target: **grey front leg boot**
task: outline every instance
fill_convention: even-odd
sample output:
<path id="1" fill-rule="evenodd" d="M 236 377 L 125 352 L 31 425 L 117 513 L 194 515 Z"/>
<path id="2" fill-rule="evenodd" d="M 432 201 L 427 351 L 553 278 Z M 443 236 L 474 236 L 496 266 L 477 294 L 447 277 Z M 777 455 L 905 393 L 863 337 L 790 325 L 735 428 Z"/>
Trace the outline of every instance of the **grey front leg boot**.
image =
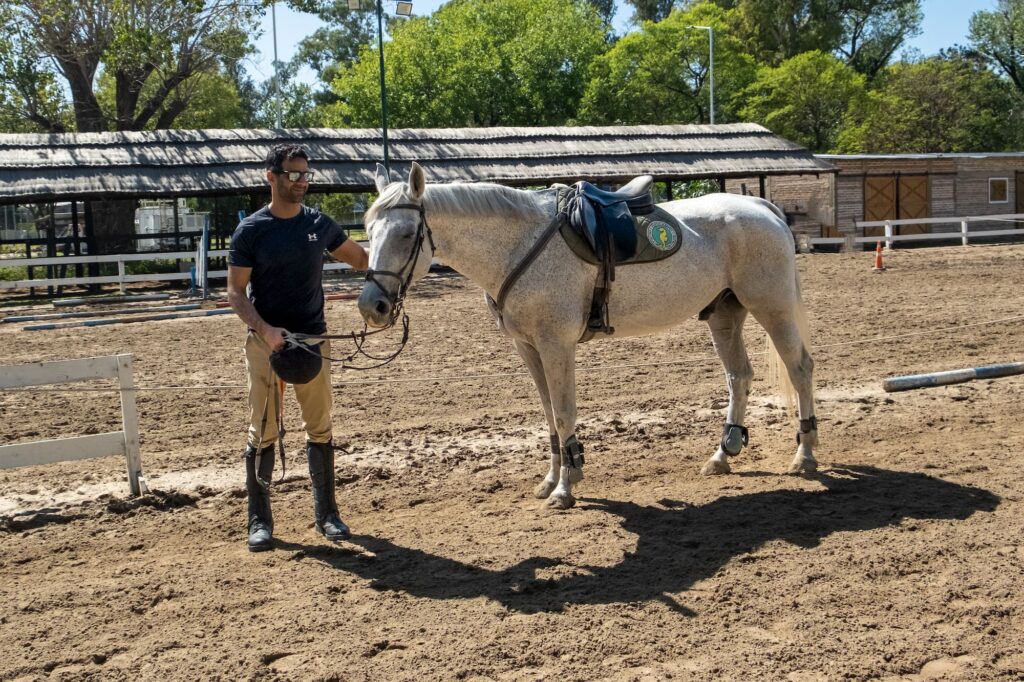
<path id="1" fill-rule="evenodd" d="M 314 528 L 329 540 L 336 541 L 347 540 L 352 536 L 348 527 L 340 518 L 336 503 L 334 459 L 333 442 L 323 443 L 307 442 L 307 456 L 312 484 L 315 520 Z"/>
<path id="2" fill-rule="evenodd" d="M 272 548 L 273 519 L 270 504 L 270 493 L 269 489 L 273 473 L 275 452 L 273 445 L 259 450 L 251 446 L 246 448 L 244 455 L 246 471 L 246 487 L 248 499 L 247 525 L 248 537 L 248 550 L 254 552 L 265 551 Z"/>

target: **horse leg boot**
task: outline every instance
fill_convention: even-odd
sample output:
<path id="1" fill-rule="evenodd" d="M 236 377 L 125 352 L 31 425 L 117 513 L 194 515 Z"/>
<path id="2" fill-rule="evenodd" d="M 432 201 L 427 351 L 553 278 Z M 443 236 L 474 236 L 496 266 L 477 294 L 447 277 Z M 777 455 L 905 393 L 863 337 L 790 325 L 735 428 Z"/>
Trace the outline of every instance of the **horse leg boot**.
<path id="1" fill-rule="evenodd" d="M 259 450 L 251 446 L 247 447 L 244 454 L 246 473 L 246 486 L 248 501 L 247 523 L 248 541 L 248 549 L 253 552 L 265 551 L 272 548 L 273 521 L 270 503 L 270 487 L 274 466 L 274 445 Z"/>
<path id="2" fill-rule="evenodd" d="M 340 518 L 337 507 L 336 497 L 333 442 L 323 443 L 307 442 L 307 456 L 313 491 L 315 530 L 331 541 L 347 540 L 352 536 L 348 527 Z"/>

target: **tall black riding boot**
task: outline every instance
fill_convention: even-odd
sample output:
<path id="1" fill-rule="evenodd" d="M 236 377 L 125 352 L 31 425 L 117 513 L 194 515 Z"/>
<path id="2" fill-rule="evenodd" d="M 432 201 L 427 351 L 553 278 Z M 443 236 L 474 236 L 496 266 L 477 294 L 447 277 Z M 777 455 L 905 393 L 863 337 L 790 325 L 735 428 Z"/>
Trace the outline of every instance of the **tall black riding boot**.
<path id="1" fill-rule="evenodd" d="M 248 549 L 253 552 L 264 551 L 272 548 L 273 521 L 270 504 L 270 487 L 274 466 L 274 445 L 258 450 L 251 446 L 246 448 L 244 455 L 246 471 L 246 487 L 248 498 L 247 528 L 248 532 Z"/>
<path id="2" fill-rule="evenodd" d="M 350 530 L 340 518 L 336 504 L 335 487 L 334 453 L 332 442 L 322 443 L 308 442 L 307 447 L 307 455 L 312 483 L 316 531 L 333 541 L 345 540 L 351 537 Z"/>

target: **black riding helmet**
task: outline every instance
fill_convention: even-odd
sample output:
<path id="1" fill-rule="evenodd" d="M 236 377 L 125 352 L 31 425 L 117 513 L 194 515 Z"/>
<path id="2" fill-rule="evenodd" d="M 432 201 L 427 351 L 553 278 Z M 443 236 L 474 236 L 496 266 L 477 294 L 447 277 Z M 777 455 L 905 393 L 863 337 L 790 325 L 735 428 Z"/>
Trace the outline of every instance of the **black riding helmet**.
<path id="1" fill-rule="evenodd" d="M 321 371 L 323 362 L 319 345 L 308 345 L 298 341 L 293 341 L 280 350 L 272 352 L 270 356 L 271 367 L 279 378 L 287 383 L 294 384 L 306 384 L 313 380 Z"/>

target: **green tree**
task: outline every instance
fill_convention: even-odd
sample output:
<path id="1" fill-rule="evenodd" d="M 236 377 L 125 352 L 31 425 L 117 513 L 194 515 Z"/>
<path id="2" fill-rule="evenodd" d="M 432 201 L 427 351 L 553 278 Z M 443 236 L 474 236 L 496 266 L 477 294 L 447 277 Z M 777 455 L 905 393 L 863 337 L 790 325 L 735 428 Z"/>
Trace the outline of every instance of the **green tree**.
<path id="1" fill-rule="evenodd" d="M 217 71 L 210 71 L 197 74 L 177 87 L 170 95 L 166 106 L 176 106 L 182 109 L 175 119 L 175 127 L 189 129 L 222 128 L 235 128 L 243 125 L 247 115 L 241 96 L 230 74 Z M 97 99 L 104 114 L 112 119 L 115 107 L 116 87 L 113 76 L 105 70 L 98 78 L 96 92 Z M 156 87 L 156 83 L 151 82 L 143 89 L 142 98 L 151 96 L 150 90 Z M 159 119 L 151 119 L 146 129 L 155 129 Z"/>
<path id="2" fill-rule="evenodd" d="M 55 65 L 52 74 L 63 79 L 70 94 L 76 129 L 81 132 L 113 130 L 139 130 L 170 127 L 190 102 L 185 84 L 199 74 L 214 72 L 223 61 L 238 61 L 247 54 L 248 39 L 257 12 L 251 2 L 228 0 L 18 0 L 9 6 L 13 20 L 21 29 L 12 42 L 14 52 L 25 62 L 33 54 Z M 99 73 L 110 75 L 114 92 L 112 109 L 104 111 L 95 91 Z M 61 131 L 65 127 L 48 112 L 37 108 L 30 110 L 33 120 L 50 130 Z M 32 83 L 19 83 L 19 91 L 28 92 Z M 41 78 L 39 70 L 25 74 L 29 78 Z M 4 78 L 18 78 L 19 73 L 3 73 Z"/>
<path id="3" fill-rule="evenodd" d="M 1014 110 L 1013 92 L 1007 84 L 986 68 L 975 61 L 954 54 L 952 58 L 935 57 L 918 63 L 898 63 L 882 71 L 877 78 L 877 87 L 860 111 L 851 114 L 852 123 L 840 136 L 837 149 L 840 153 L 918 153 L 1002 151 L 1015 148 L 1020 115 Z"/>
<path id="4" fill-rule="evenodd" d="M 660 22 L 668 17 L 675 5 L 674 0 L 626 0 L 626 2 L 632 6 L 634 10 L 631 20 L 634 23 L 639 25 L 645 22 Z"/>
<path id="5" fill-rule="evenodd" d="M 17 102 L 35 124 L 48 131 L 61 132 L 72 128 L 60 109 L 46 108 L 47 99 L 32 94 L 53 91 L 49 83 L 62 81 L 69 95 L 75 130 L 82 132 L 161 129 L 173 126 L 200 93 L 212 94 L 202 81 L 220 75 L 224 64 L 240 61 L 249 51 L 249 40 L 259 9 L 251 0 L 16 0 L 5 8 L 17 30 L 7 36 L 13 56 L 7 63 L 25 67 L 0 73 L 0 80 L 12 80 Z M 92 201 L 92 222 L 100 253 L 133 249 L 134 201 L 128 200 Z M 110 95 L 105 101 L 97 86 L 103 78 L 109 83 Z"/>
<path id="6" fill-rule="evenodd" d="M 389 124 L 398 127 L 529 125 L 561 125 L 574 117 L 585 86 L 585 76 L 590 63 L 605 47 L 604 24 L 591 4 L 582 0 L 453 0 L 428 18 L 417 18 L 394 24 L 392 38 L 385 46 Z M 340 71 L 332 86 L 340 101 L 328 109 L 327 123 L 342 126 L 376 126 L 380 120 L 379 72 L 376 47 L 365 46 L 356 62 Z"/>
<path id="7" fill-rule="evenodd" d="M 22 51 L 17 48 L 28 39 L 27 28 L 17 21 L 11 7 L 7 5 L 0 5 L 0 81 L 0 132 L 12 133 L 29 132 L 62 132 L 72 125 L 69 109 L 53 73 L 48 70 L 41 55 L 30 51 Z"/>
<path id="8" fill-rule="evenodd" d="M 744 94 L 747 100 L 740 114 L 748 120 L 760 123 L 782 136 L 819 153 L 830 151 L 835 145 L 851 107 L 861 107 L 865 93 L 865 77 L 833 56 L 819 51 L 812 51 L 794 57 L 773 68 L 765 67 L 759 70 L 757 79 Z"/>
<path id="9" fill-rule="evenodd" d="M 839 0 L 720 0 L 718 4 L 728 7 L 735 7 L 739 12 L 742 33 L 750 40 L 750 50 L 760 61 L 774 66 L 805 51 L 818 50 L 832 53 L 842 41 L 841 19 L 837 11 Z"/>
<path id="10" fill-rule="evenodd" d="M 996 11 L 975 13 L 970 20 L 969 38 L 972 46 L 994 67 L 1008 78 L 1018 92 L 1024 93 L 1024 0 L 999 0 Z"/>
<path id="11" fill-rule="evenodd" d="M 920 6 L 920 0 L 842 0 L 838 13 L 841 23 L 841 39 L 836 51 L 851 66 L 870 80 L 889 63 L 896 51 L 907 39 L 920 34 L 923 15 Z"/>
<path id="12" fill-rule="evenodd" d="M 692 28 L 696 25 L 714 27 L 716 123 L 737 120 L 735 96 L 753 80 L 756 69 L 753 58 L 745 52 L 743 43 L 735 34 L 737 12 L 724 10 L 705 2 L 687 11 L 675 11 L 665 20 L 657 23 L 645 22 L 639 31 L 624 36 L 606 53 L 594 61 L 580 111 L 580 121 L 595 123 L 701 123 L 709 122 L 709 44 L 707 32 Z"/>
<path id="13" fill-rule="evenodd" d="M 722 7 L 738 9 L 741 17 L 741 31 L 751 44 L 750 50 L 760 61 L 773 66 L 804 52 L 815 50 L 836 54 L 860 72 L 871 78 L 886 65 L 905 40 L 919 33 L 922 16 L 919 0 L 714 0 Z"/>

